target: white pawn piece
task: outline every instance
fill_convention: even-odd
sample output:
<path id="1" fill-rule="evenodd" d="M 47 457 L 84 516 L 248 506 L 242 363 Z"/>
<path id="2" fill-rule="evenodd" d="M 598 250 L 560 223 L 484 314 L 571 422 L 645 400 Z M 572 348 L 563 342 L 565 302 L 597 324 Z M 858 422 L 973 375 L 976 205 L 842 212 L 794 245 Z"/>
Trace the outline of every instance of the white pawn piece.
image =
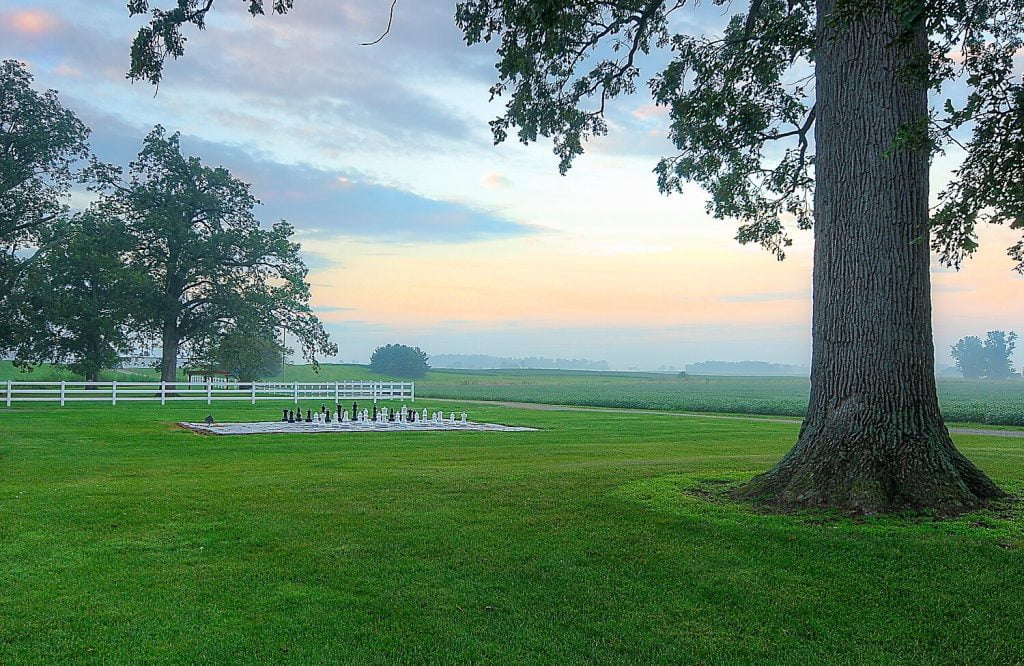
<path id="1" fill-rule="evenodd" d="M 319 412 L 315 412 L 312 416 L 312 423 L 315 425 L 319 425 L 320 421 L 320 416 Z"/>
<path id="2" fill-rule="evenodd" d="M 461 416 L 461 424 L 466 426 L 467 422 L 468 414 L 462 411 Z"/>
<path id="3" fill-rule="evenodd" d="M 424 407 L 422 414 L 422 419 L 424 422 L 428 420 L 428 410 Z"/>
<path id="4" fill-rule="evenodd" d="M 449 422 L 453 424 L 455 423 L 455 413 L 453 412 L 450 413 L 450 418 Z"/>
<path id="5" fill-rule="evenodd" d="M 342 422 L 344 423 L 348 423 L 350 419 L 349 418 L 349 413 L 346 409 L 343 412 Z"/>
<path id="6" fill-rule="evenodd" d="M 365 421 L 369 421 L 370 415 L 369 410 L 365 408 L 362 412 L 362 420 Z"/>

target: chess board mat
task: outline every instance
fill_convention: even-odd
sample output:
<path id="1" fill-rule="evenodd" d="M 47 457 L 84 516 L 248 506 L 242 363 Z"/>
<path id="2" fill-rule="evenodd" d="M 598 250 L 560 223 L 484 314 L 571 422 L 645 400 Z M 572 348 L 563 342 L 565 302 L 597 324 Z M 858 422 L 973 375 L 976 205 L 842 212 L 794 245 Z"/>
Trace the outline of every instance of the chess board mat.
<path id="1" fill-rule="evenodd" d="M 312 434 L 359 432 L 407 432 L 430 431 L 475 431 L 498 432 L 521 432 L 536 431 L 536 428 L 522 427 L 470 421 L 464 424 L 459 421 L 438 423 L 427 420 L 409 423 L 364 421 L 334 422 L 321 424 L 302 422 L 291 423 L 279 421 L 261 422 L 207 423 L 178 422 L 180 426 L 203 434 L 224 435 L 234 435 L 296 433 Z"/>

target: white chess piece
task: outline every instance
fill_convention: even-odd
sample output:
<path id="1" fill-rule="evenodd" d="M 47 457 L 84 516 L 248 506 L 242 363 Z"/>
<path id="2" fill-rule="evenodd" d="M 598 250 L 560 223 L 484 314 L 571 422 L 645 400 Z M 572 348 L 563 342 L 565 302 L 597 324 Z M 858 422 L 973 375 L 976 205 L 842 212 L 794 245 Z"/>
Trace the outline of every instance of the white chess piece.
<path id="1" fill-rule="evenodd" d="M 345 423 L 349 422 L 349 413 L 346 409 L 343 412 L 342 422 Z"/>
<path id="2" fill-rule="evenodd" d="M 427 422 L 428 418 L 428 410 L 424 407 L 422 414 L 422 420 Z"/>
<path id="3" fill-rule="evenodd" d="M 450 423 L 455 423 L 455 414 L 456 413 L 452 412 L 450 414 Z"/>
<path id="4" fill-rule="evenodd" d="M 467 422 L 468 414 L 462 411 L 461 416 L 461 423 L 466 426 Z"/>

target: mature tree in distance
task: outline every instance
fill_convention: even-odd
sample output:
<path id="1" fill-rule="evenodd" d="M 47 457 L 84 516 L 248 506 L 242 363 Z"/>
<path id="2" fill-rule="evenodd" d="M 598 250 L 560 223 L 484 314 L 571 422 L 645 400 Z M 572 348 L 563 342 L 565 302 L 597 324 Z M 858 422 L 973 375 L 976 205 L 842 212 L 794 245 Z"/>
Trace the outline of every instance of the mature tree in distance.
<path id="1" fill-rule="evenodd" d="M 211 353 L 211 365 L 230 372 L 241 382 L 253 382 L 281 371 L 285 358 L 286 351 L 280 342 L 276 339 L 272 330 L 261 332 L 244 326 L 228 332 L 220 338 Z"/>
<path id="2" fill-rule="evenodd" d="M 144 276 L 129 266 L 127 256 L 133 247 L 133 241 L 121 220 L 91 210 L 74 216 L 49 233 L 61 239 L 27 269 L 25 284 L 27 311 L 22 318 L 32 332 L 20 337 L 16 346 L 15 363 L 22 367 L 48 362 L 63 366 L 90 381 L 99 381 L 101 371 L 120 366 L 121 356 L 130 351 L 132 343 L 137 340 L 135 321 Z M 48 243 L 48 235 L 41 238 Z"/>
<path id="3" fill-rule="evenodd" d="M 297 338 L 307 359 L 315 363 L 317 354 L 333 355 L 338 351 L 309 306 L 309 286 L 305 281 L 307 270 L 299 254 L 299 246 L 291 241 L 292 227 L 282 220 L 266 230 L 253 213 L 257 201 L 247 184 L 233 177 L 226 169 L 206 166 L 198 158 L 182 155 L 178 134 L 169 134 L 159 125 L 145 137 L 142 150 L 125 175 L 119 168 L 99 164 L 93 169 L 103 194 L 102 209 L 123 217 L 137 244 L 132 252 L 135 267 L 150 278 L 143 308 L 143 323 L 161 337 L 161 381 L 175 382 L 180 345 L 190 343 L 198 356 L 204 356 L 203 346 L 213 347 L 220 335 L 243 322 L 255 323 L 259 330 L 288 329 Z"/>
<path id="4" fill-rule="evenodd" d="M 1011 331 L 1008 335 L 1005 331 L 990 331 L 984 341 L 976 336 L 968 336 L 958 341 L 951 349 L 951 354 L 963 377 L 971 379 L 985 378 L 994 379 L 1008 379 L 1015 374 L 1011 359 L 1015 346 L 1017 334 Z"/>
<path id="5" fill-rule="evenodd" d="M 959 371 L 964 378 L 971 379 L 978 379 L 986 376 L 987 362 L 984 345 L 980 337 L 974 336 L 968 336 L 959 340 L 951 349 L 951 354 Z"/>
<path id="6" fill-rule="evenodd" d="M 496 142 L 514 132 L 524 144 L 550 137 L 565 173 L 588 137 L 606 133 L 605 110 L 613 98 L 636 91 L 642 55 L 661 48 L 671 59 L 649 82 L 655 101 L 669 110 L 670 137 L 679 153 L 663 158 L 655 169 L 662 192 L 678 191 L 686 181 L 698 181 L 710 194 L 709 211 L 717 217 L 740 220 L 739 241 L 760 243 L 781 258 L 790 242 L 784 223 L 814 230 L 812 389 L 808 411 L 796 445 L 776 466 L 739 489 L 738 496 L 786 507 L 829 507 L 868 512 L 926 508 L 952 512 L 976 507 L 1004 493 L 956 449 L 941 418 L 936 397 L 928 243 L 954 266 L 976 249 L 974 228 L 983 221 L 1024 228 L 1024 86 L 1014 72 L 1014 55 L 1023 46 L 1024 0 L 751 0 L 747 10 L 734 12 L 722 36 L 675 33 L 668 19 L 687 6 L 685 0 L 624 0 L 587 2 L 555 0 L 468 0 L 457 5 L 456 20 L 469 42 L 498 41 L 498 79 L 490 93 L 507 100 L 504 113 L 491 123 Z M 131 76 L 158 81 L 163 57 L 182 55 L 182 24 L 201 25 L 214 0 L 180 0 L 171 12 L 156 11 L 133 46 Z M 966 155 L 933 215 L 929 210 L 929 164 L 932 153 L 956 139 Z M 927 93 L 953 81 L 967 90 L 966 97 L 930 110 Z M 250 0 L 252 13 L 289 11 L 293 2 Z M 1009 250 L 1024 270 L 1023 240 Z M 149 11 L 148 1 L 130 3 L 132 13 Z M 953 132 L 969 127 L 973 137 L 963 143 Z"/>
<path id="7" fill-rule="evenodd" d="M 419 348 L 398 344 L 389 344 L 375 349 L 370 358 L 370 368 L 375 372 L 397 377 L 412 378 L 423 377 L 429 368 L 428 364 L 429 356 Z"/>

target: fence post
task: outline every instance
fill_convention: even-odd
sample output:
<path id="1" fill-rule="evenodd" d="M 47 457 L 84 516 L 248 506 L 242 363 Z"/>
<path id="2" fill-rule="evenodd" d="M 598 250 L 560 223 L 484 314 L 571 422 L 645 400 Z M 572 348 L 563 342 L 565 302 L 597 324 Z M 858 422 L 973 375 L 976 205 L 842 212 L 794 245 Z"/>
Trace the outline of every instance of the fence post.
<path id="1" fill-rule="evenodd" d="M 6 390 L 6 406 L 10 407 L 12 403 L 12 381 L 7 379 Z"/>
<path id="2" fill-rule="evenodd" d="M 372 386 L 373 401 L 375 405 L 378 400 L 378 395 L 380 387 L 380 382 L 373 382 L 371 386 Z"/>
<path id="3" fill-rule="evenodd" d="M 65 391 L 66 381 L 62 379 L 60 387 L 60 406 L 65 406 Z"/>
<path id="4" fill-rule="evenodd" d="M 160 401 L 161 405 L 165 405 L 166 399 L 166 382 L 161 380 L 160 395 Z"/>
<path id="5" fill-rule="evenodd" d="M 256 382 L 254 381 L 250 383 L 251 391 L 251 404 L 254 405 L 256 404 Z"/>
<path id="6" fill-rule="evenodd" d="M 334 385 L 334 398 L 335 404 L 339 404 L 340 393 L 339 390 L 339 382 L 335 380 Z"/>
<path id="7" fill-rule="evenodd" d="M 207 403 L 208 405 L 212 404 L 212 379 L 208 378 L 207 381 Z"/>
<path id="8" fill-rule="evenodd" d="M 111 392 L 112 404 L 115 407 L 117 403 L 117 384 L 116 380 L 111 383 L 112 394 Z"/>
<path id="9" fill-rule="evenodd" d="M 410 388 L 411 402 L 415 402 L 415 382 L 410 382 Z"/>
<path id="10" fill-rule="evenodd" d="M 293 391 L 293 400 L 294 404 L 297 404 L 298 400 L 298 382 L 294 382 Z"/>

